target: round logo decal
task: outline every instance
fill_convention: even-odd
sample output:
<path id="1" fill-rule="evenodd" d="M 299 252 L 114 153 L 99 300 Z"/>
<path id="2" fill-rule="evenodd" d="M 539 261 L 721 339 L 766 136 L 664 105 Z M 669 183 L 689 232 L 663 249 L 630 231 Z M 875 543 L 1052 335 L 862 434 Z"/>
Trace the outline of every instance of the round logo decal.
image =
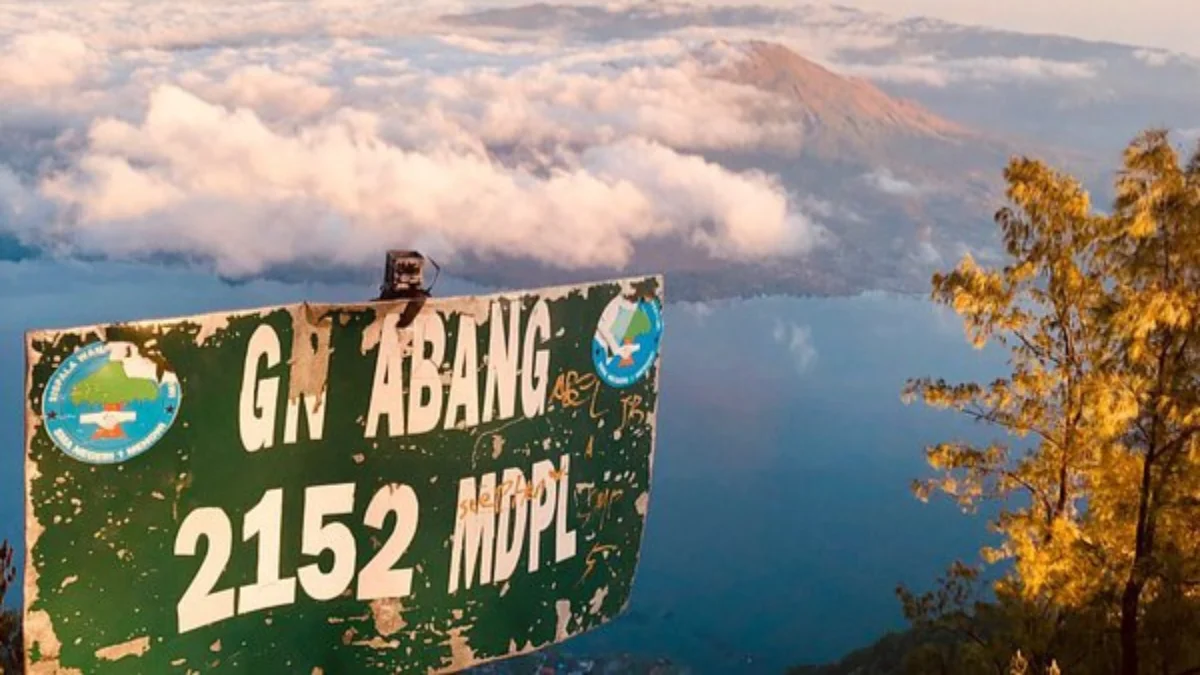
<path id="1" fill-rule="evenodd" d="M 593 359 L 598 375 L 611 386 L 619 388 L 629 386 L 642 378 L 653 364 L 658 353 L 662 329 L 661 311 L 656 300 L 618 296 L 609 303 L 599 319 L 592 347 Z"/>
<path id="2" fill-rule="evenodd" d="M 49 380 L 43 398 L 43 417 L 46 429 L 54 443 L 67 455 L 89 464 L 110 464 L 123 462 L 143 453 L 159 441 L 175 421 L 181 398 L 181 389 L 177 376 L 162 364 L 141 355 L 136 345 L 124 342 L 105 343 L 97 342 L 79 349 L 60 365 Z"/>

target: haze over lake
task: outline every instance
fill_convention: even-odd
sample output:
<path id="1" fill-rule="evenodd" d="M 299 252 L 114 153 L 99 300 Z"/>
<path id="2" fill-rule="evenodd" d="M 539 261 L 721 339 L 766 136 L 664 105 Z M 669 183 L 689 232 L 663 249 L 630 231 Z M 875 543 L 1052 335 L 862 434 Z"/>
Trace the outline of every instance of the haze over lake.
<path id="1" fill-rule="evenodd" d="M 898 582 L 924 587 L 956 557 L 972 558 L 984 534 L 981 522 L 962 517 L 946 503 L 920 504 L 908 491 L 910 479 L 925 475 L 921 446 L 958 435 L 986 433 L 947 414 L 902 404 L 899 394 L 906 377 L 925 375 L 978 379 L 995 377 L 1001 364 L 994 355 L 971 350 L 955 317 L 920 298 L 875 294 L 843 299 L 774 298 L 667 306 L 658 442 L 648 528 L 631 613 L 608 628 L 568 643 L 570 651 L 636 651 L 667 656 L 705 673 L 780 673 L 789 663 L 831 660 L 903 624 L 893 590 Z M 66 264 L 30 261 L 0 265 L 0 403 L 0 537 L 22 539 L 22 334 L 27 329 L 184 314 L 300 301 L 359 301 L 370 297 L 372 288 L 355 285 L 292 285 L 264 281 L 232 286 L 204 274 L 146 266 Z M 444 277 L 434 293 L 443 297 L 479 289 Z"/>

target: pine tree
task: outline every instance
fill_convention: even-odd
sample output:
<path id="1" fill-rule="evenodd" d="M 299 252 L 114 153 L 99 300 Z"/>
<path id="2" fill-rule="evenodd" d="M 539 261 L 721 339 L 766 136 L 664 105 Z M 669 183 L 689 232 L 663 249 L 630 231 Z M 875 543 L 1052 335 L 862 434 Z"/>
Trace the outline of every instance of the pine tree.
<path id="1" fill-rule="evenodd" d="M 940 491 L 970 510 L 986 499 L 1001 503 L 994 526 L 1004 539 L 1000 547 L 984 550 L 985 560 L 1013 562 L 996 590 L 1051 619 L 1047 632 L 1077 623 L 1095 630 L 1094 672 L 1105 672 L 1107 630 L 1119 636 L 1115 659 L 1120 675 L 1137 675 L 1150 669 L 1171 675 L 1200 666 L 1197 588 L 1200 584 L 1200 442 L 1200 152 L 1183 167 L 1165 132 L 1149 130 L 1128 146 L 1116 185 L 1117 200 L 1110 214 L 1096 214 L 1079 182 L 1026 157 L 1012 160 L 1005 173 L 1009 205 L 996 214 L 1009 260 L 1001 267 L 986 270 L 968 256 L 954 271 L 933 277 L 933 300 L 955 308 L 975 346 L 994 343 L 1009 352 L 1009 376 L 984 384 L 925 379 L 910 381 L 905 394 L 1001 428 L 1024 448 L 951 442 L 927 448 L 927 460 L 939 477 L 913 486 L 921 498 Z M 1071 637 L 1045 636 L 1048 648 L 1063 650 Z M 1096 619 L 1114 624 L 1098 630 Z"/>

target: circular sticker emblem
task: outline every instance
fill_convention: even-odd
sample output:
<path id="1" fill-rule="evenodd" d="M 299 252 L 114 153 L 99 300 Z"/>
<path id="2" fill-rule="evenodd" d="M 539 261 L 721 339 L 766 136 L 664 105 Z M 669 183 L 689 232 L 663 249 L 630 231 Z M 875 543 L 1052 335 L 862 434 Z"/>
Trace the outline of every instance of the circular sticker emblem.
<path id="1" fill-rule="evenodd" d="M 626 387 L 641 379 L 653 364 L 658 353 L 662 329 L 661 311 L 656 300 L 634 299 L 618 296 L 608 304 L 599 319 L 592 346 L 593 360 L 599 377 L 611 386 L 619 388 Z"/>
<path id="2" fill-rule="evenodd" d="M 181 398 L 181 389 L 177 376 L 162 364 L 141 355 L 136 345 L 124 342 L 96 342 L 79 349 L 61 364 L 48 381 L 43 398 L 42 412 L 46 429 L 54 443 L 67 455 L 89 464 L 111 464 L 123 462 L 143 453 L 159 441 L 175 421 Z"/>

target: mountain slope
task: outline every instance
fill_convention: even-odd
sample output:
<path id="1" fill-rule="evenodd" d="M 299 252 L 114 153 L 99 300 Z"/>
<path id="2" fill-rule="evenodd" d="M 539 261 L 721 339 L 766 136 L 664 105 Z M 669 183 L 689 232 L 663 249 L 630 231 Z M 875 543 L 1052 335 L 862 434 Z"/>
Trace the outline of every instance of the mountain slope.
<path id="1" fill-rule="evenodd" d="M 737 45 L 737 55 L 709 76 L 777 95 L 782 111 L 789 115 L 789 122 L 799 127 L 804 138 L 798 156 L 874 168 L 884 162 L 913 167 L 932 176 L 943 172 L 948 179 L 959 177 L 964 167 L 987 169 L 1014 151 L 1010 143 L 941 116 L 914 101 L 890 95 L 866 79 L 840 75 L 782 45 L 763 41 L 751 41 Z"/>
<path id="2" fill-rule="evenodd" d="M 746 42 L 742 53 L 744 57 L 727 66 L 719 76 L 730 81 L 748 85 L 778 94 L 801 105 L 808 114 L 800 121 L 808 128 L 868 139 L 889 134 L 935 137 L 965 137 L 974 135 L 964 127 L 940 117 L 909 100 L 893 98 L 865 79 L 841 76 L 779 44 L 757 40 Z"/>
<path id="3" fill-rule="evenodd" d="M 1185 101 L 1200 100 L 1172 84 L 1200 70 L 1200 61 L 1165 53 L 1049 36 L 1031 36 L 920 19 L 903 21 L 843 7 L 820 5 L 718 7 L 656 2 L 584 7 L 537 4 L 487 10 L 445 18 L 456 29 L 482 30 L 507 38 L 548 33 L 606 48 L 612 73 L 653 64 L 674 45 L 692 45 L 696 76 L 765 93 L 743 117 L 768 129 L 787 128 L 794 140 L 703 150 L 680 147 L 735 171 L 761 171 L 778 177 L 794 197 L 797 211 L 829 231 L 829 245 L 802 258 L 743 265 L 708 259 L 682 241 L 643 242 L 635 257 L 637 269 L 665 270 L 686 284 L 685 295 L 705 296 L 767 292 L 842 293 L 871 288 L 926 292 L 931 271 L 951 265 L 967 251 L 984 260 L 1000 252 L 992 216 L 1003 201 L 1003 170 L 1012 155 L 1030 155 L 1080 178 L 1101 208 L 1111 200 L 1111 167 L 1119 157 L 1107 149 L 1126 142 L 1141 124 L 1187 120 Z M 528 264 L 487 261 L 480 270 L 497 280 L 574 276 L 541 271 L 535 275 Z M 595 269 L 579 273 L 602 277 L 610 271 Z M 798 51 L 780 43 L 811 46 L 811 51 Z M 662 41 L 640 50 L 650 38 Z"/>
<path id="4" fill-rule="evenodd" d="M 1002 171 L 1010 156 L 1017 154 L 1017 145 L 939 115 L 913 101 L 888 94 L 868 80 L 841 75 L 783 45 L 763 40 L 712 40 L 692 49 L 687 71 L 698 77 L 755 90 L 759 95 L 744 113 L 768 128 L 783 129 L 793 142 L 689 150 L 732 171 L 763 172 L 777 177 L 792 197 L 794 210 L 826 232 L 820 247 L 804 255 L 752 262 L 733 262 L 715 258 L 682 238 L 644 239 L 633 253 L 631 266 L 618 270 L 597 268 L 562 270 L 532 263 L 518 254 L 454 261 L 455 273 L 480 282 L 508 286 L 606 277 L 614 273 L 666 272 L 672 278 L 672 297 L 690 299 L 759 294 L 843 294 L 872 289 L 925 293 L 932 271 L 951 265 L 967 251 L 984 261 L 998 249 L 992 215 L 1003 199 Z M 522 155 L 521 146 L 490 149 L 504 163 Z M 626 65 L 606 64 L 617 72 Z"/>
<path id="5" fill-rule="evenodd" d="M 866 80 L 841 76 L 781 45 L 762 41 L 735 43 L 715 41 L 695 50 L 696 61 L 715 65 L 701 70 L 703 76 L 771 93 L 775 102 L 763 123 L 792 125 L 801 139 L 797 146 L 701 152 L 705 158 L 737 171 L 764 171 L 778 176 L 795 198 L 797 208 L 829 232 L 827 245 L 801 258 L 737 264 L 710 259 L 678 241 L 647 242 L 634 255 L 636 272 L 665 271 L 672 276 L 672 297 L 690 299 L 766 293 L 844 294 L 872 288 L 924 292 L 934 266 L 947 264 L 969 248 L 979 253 L 994 244 L 991 216 L 1001 197 L 1001 171 L 1012 150 L 1005 143 L 930 112 L 914 102 L 890 96 Z M 486 281 L 508 285 L 527 279 L 558 283 L 574 278 L 603 278 L 609 271 L 598 269 L 559 272 L 518 261 L 487 260 L 471 264 Z"/>
<path id="6" fill-rule="evenodd" d="M 664 271 L 670 275 L 673 298 L 700 299 L 732 295 L 781 294 L 847 294 L 873 288 L 901 291 L 925 292 L 934 265 L 943 265 L 969 248 L 977 252 L 994 244 L 990 217 L 1000 197 L 1000 177 L 1009 149 L 1001 142 L 935 114 L 913 102 L 889 96 L 866 80 L 841 76 L 779 44 L 761 41 L 735 43 L 715 40 L 694 50 L 699 75 L 769 93 L 774 104 L 758 112 L 766 123 L 793 129 L 799 144 L 774 147 L 700 152 L 706 159 L 736 171 L 763 171 L 778 176 L 794 198 L 795 207 L 829 233 L 824 245 L 805 256 L 744 263 L 717 260 L 679 240 L 644 241 L 634 255 L 631 272 Z M 582 278 L 603 278 L 613 271 L 598 268 L 561 271 L 515 259 L 465 260 L 471 279 L 491 284 L 560 283 Z"/>

